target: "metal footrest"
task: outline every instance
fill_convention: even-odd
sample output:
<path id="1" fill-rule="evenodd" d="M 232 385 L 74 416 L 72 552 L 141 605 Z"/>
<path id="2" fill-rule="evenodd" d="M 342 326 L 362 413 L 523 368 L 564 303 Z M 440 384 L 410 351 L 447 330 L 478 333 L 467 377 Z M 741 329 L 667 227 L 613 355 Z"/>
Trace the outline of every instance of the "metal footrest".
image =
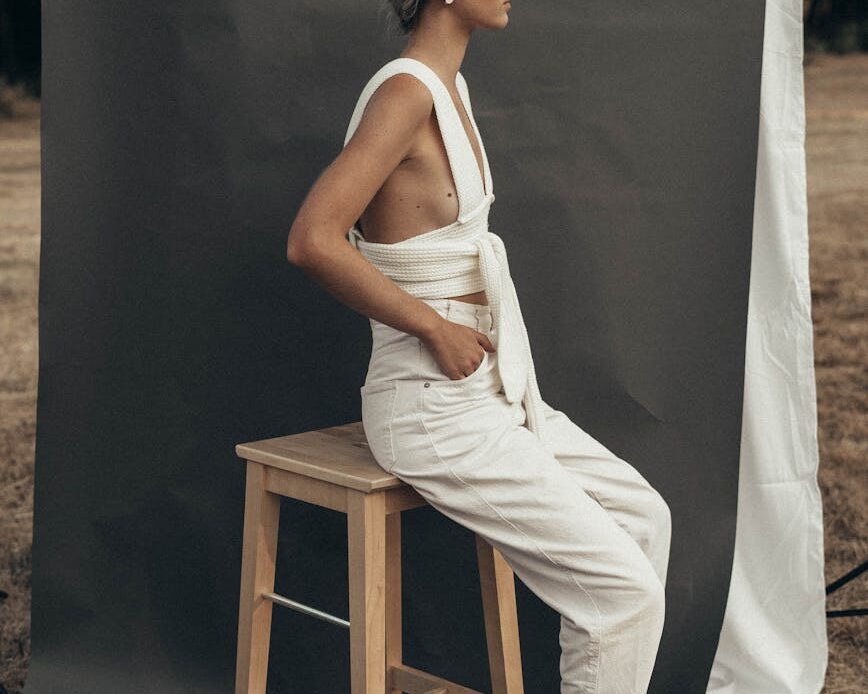
<path id="1" fill-rule="evenodd" d="M 343 619 L 339 617 L 285 597 L 273 592 L 262 592 L 262 597 L 271 601 L 276 604 L 317 618 L 346 628 L 350 628 L 350 621 Z"/>

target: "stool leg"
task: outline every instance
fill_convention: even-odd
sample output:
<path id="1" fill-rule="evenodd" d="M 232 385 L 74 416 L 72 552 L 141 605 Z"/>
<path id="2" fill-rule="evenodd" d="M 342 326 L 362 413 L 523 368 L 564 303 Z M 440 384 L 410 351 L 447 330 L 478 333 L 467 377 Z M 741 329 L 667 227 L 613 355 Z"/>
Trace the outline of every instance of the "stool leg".
<path id="1" fill-rule="evenodd" d="M 386 531 L 385 494 L 380 492 L 366 493 L 347 490 L 348 553 L 351 677 L 351 694 L 385 694 L 386 668 L 385 639 L 386 623 L 385 598 L 386 560 Z"/>
<path id="2" fill-rule="evenodd" d="M 402 624 L 402 611 L 401 512 L 394 512 L 386 516 L 386 644 L 386 662 L 387 686 L 390 680 L 388 675 L 390 667 L 402 665 L 403 661 L 402 641 L 403 637 Z M 388 694 L 403 694 L 397 689 L 390 689 Z"/>
<path id="3" fill-rule="evenodd" d="M 499 551 L 477 534 L 476 540 L 479 569 L 493 694 L 524 694 L 522 668 L 513 571 Z"/>
<path id="4" fill-rule="evenodd" d="M 260 596 L 264 592 L 272 592 L 274 588 L 275 566 L 279 519 L 280 497 L 265 489 L 265 467 L 261 464 L 249 461 L 247 463 L 238 633 L 235 694 L 265 694 L 273 602 Z"/>

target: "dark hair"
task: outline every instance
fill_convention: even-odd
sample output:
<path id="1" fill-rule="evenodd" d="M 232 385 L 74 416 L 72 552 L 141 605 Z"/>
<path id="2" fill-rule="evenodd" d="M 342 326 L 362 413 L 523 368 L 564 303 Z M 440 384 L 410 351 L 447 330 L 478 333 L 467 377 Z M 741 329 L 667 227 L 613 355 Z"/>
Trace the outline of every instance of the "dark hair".
<path id="1" fill-rule="evenodd" d="M 416 28 L 422 8 L 426 5 L 427 0 L 388 0 L 398 17 L 401 28 L 404 34 L 408 34 Z"/>

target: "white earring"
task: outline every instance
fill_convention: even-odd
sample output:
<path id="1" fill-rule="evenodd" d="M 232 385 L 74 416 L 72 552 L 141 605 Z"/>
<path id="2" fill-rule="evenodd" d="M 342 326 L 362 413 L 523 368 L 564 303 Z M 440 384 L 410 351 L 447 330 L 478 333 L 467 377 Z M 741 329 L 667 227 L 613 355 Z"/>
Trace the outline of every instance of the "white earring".
<path id="1" fill-rule="evenodd" d="M 445 3 L 448 4 L 452 4 L 454 0 L 445 0 Z"/>

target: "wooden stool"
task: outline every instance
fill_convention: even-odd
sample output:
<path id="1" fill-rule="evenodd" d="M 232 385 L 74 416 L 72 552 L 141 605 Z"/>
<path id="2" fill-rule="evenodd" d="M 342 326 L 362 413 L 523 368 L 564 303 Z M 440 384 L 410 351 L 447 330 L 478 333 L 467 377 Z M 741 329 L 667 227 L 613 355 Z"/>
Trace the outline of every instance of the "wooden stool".
<path id="1" fill-rule="evenodd" d="M 273 603 L 350 628 L 351 694 L 482 694 L 477 691 L 402 663 L 401 511 L 428 504 L 412 487 L 384 471 L 374 462 L 360 421 L 325 429 L 236 445 L 236 454 L 246 461 L 246 485 L 235 694 L 265 694 Z M 346 513 L 348 531 L 349 621 L 273 593 L 278 532 L 280 495 Z M 523 688 L 513 571 L 499 552 L 477 535 L 476 541 L 493 694 L 523 694 Z"/>

